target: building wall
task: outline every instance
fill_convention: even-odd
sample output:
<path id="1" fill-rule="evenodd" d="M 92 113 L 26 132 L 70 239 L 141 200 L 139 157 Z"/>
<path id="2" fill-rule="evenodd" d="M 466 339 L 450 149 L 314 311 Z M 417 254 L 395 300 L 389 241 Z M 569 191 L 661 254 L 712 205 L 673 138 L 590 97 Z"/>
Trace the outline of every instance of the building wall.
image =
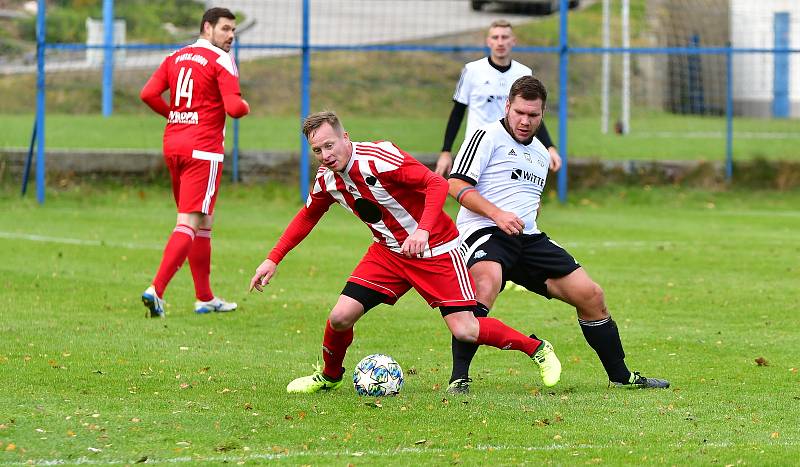
<path id="1" fill-rule="evenodd" d="M 790 29 L 789 33 L 790 49 L 800 49 L 800 0 L 730 0 L 730 13 L 731 43 L 735 48 L 774 48 L 774 15 L 778 12 L 787 12 L 790 16 Z M 774 68 L 774 54 L 737 54 L 734 58 L 733 68 L 734 78 L 733 88 L 734 92 L 735 112 L 738 114 L 767 117 L 772 115 Z M 800 117 L 800 53 L 790 54 L 789 65 L 789 97 L 792 117 Z"/>

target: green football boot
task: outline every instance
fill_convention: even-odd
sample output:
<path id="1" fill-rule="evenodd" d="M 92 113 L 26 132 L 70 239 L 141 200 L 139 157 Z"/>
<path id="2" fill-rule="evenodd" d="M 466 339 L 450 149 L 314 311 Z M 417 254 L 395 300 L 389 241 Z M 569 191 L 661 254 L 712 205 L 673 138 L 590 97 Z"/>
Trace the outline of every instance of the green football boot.
<path id="1" fill-rule="evenodd" d="M 343 378 L 339 378 L 338 380 L 331 380 L 323 374 L 321 368 L 317 365 L 313 374 L 295 379 L 287 385 L 287 393 L 303 393 L 307 394 L 337 389 L 343 384 Z"/>
<path id="2" fill-rule="evenodd" d="M 544 386 L 549 387 L 555 386 L 559 382 L 562 368 L 559 360 L 555 353 L 552 345 L 547 340 L 543 340 L 537 351 L 530 358 L 540 367 L 540 373 Z"/>

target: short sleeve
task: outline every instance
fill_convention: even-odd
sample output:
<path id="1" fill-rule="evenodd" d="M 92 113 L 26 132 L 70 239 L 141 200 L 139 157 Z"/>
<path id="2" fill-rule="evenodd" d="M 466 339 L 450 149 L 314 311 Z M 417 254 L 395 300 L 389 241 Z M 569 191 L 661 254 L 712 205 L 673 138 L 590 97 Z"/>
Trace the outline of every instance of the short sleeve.
<path id="1" fill-rule="evenodd" d="M 471 85 L 470 86 L 469 71 L 466 65 L 462 70 L 460 77 L 453 96 L 453 100 L 460 103 L 465 105 L 469 105 L 470 101 Z"/>
<path id="2" fill-rule="evenodd" d="M 455 178 L 463 180 L 475 186 L 486 168 L 493 151 L 493 145 L 491 141 L 491 136 L 483 129 L 479 129 L 465 139 L 453 163 L 453 169 L 450 174 L 450 178 Z"/>

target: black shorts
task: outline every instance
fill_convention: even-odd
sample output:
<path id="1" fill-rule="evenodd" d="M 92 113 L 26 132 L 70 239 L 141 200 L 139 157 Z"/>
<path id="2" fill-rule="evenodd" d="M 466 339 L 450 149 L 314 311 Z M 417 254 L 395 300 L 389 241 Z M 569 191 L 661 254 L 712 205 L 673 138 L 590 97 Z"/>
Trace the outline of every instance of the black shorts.
<path id="1" fill-rule="evenodd" d="M 547 279 L 564 277 L 579 268 L 580 264 L 564 249 L 548 237 L 545 233 L 512 236 L 505 233 L 498 227 L 486 227 L 475 232 L 466 239 L 460 247 L 469 267 L 480 261 L 493 261 L 501 264 L 503 273 L 503 282 L 501 289 L 505 287 L 505 281 L 513 281 L 529 290 L 550 299 L 545 283 Z"/>

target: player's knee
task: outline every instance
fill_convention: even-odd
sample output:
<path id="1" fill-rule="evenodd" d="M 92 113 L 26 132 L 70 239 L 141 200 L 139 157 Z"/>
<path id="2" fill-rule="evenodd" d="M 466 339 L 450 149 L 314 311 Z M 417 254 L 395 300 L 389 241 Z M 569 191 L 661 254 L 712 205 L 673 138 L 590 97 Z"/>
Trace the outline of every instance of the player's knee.
<path id="1" fill-rule="evenodd" d="M 477 342 L 479 330 L 479 324 L 476 318 L 465 320 L 460 320 L 455 323 L 451 323 L 449 327 L 452 334 L 455 339 L 462 342 L 472 343 Z"/>
<path id="2" fill-rule="evenodd" d="M 342 310 L 338 310 L 334 309 L 330 314 L 328 319 L 332 328 L 337 331 L 341 331 L 346 330 L 352 328 L 357 320 L 357 317 L 352 315 L 353 314 Z"/>
<path id="3" fill-rule="evenodd" d="M 606 318 L 608 314 L 605 302 L 603 289 L 598 284 L 591 282 L 580 294 L 580 303 L 575 304 L 581 319 L 594 320 Z"/>

